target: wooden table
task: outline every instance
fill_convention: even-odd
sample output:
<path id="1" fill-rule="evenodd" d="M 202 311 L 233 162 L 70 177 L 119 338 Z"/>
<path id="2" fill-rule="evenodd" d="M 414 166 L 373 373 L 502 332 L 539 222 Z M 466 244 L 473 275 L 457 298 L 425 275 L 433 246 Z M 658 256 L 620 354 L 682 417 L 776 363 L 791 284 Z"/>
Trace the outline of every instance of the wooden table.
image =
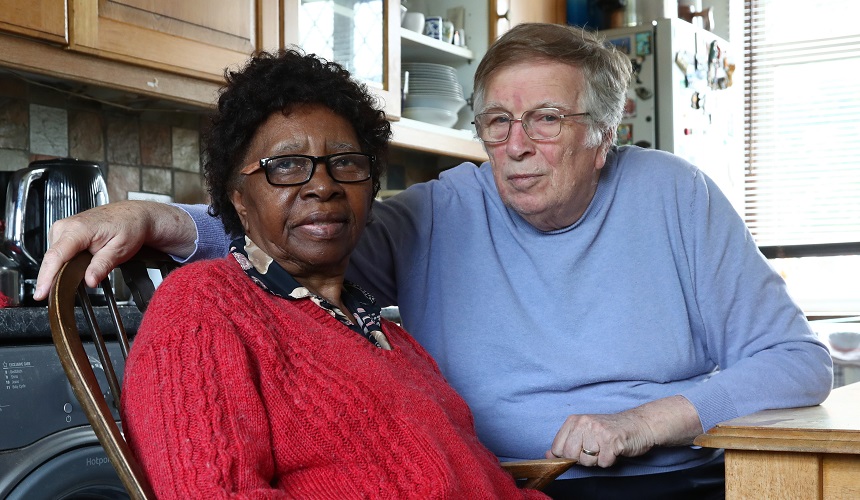
<path id="1" fill-rule="evenodd" d="M 860 499 L 860 382 L 834 390 L 826 401 L 818 406 L 765 411 L 721 423 L 694 441 L 696 445 L 725 449 L 727 499 Z"/>

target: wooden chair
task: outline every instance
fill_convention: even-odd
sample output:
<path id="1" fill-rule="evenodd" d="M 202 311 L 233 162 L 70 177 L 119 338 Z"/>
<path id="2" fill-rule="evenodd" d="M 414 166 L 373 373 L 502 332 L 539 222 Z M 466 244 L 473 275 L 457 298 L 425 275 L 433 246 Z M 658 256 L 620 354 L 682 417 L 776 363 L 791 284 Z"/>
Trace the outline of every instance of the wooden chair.
<path id="1" fill-rule="evenodd" d="M 502 467 L 517 480 L 521 480 L 520 485 L 523 488 L 528 488 L 541 490 L 576 463 L 575 459 L 555 458 L 553 459 L 542 459 L 508 462 L 501 462 Z"/>
<path id="2" fill-rule="evenodd" d="M 83 281 L 84 273 L 92 258 L 90 252 L 82 252 L 62 267 L 51 287 L 48 306 L 52 336 L 62 364 L 76 397 L 81 405 L 97 437 L 132 499 L 156 499 L 154 494 L 139 464 L 126 443 L 93 370 L 78 329 L 75 312 L 76 300 L 81 307 L 90 338 L 95 346 L 107 379 L 114 406 L 119 411 L 121 388 L 89 295 Z M 134 258 L 119 266 L 124 280 L 132 292 L 137 307 L 142 312 L 147 306 L 155 288 L 147 272 L 148 268 L 159 269 L 163 276 L 179 265 L 165 254 L 144 248 Z M 110 283 L 106 280 L 101 284 L 109 315 L 124 359 L 128 356 L 129 342 Z"/>
<path id="3" fill-rule="evenodd" d="M 83 281 L 84 273 L 92 258 L 90 252 L 82 252 L 62 267 L 51 287 L 48 307 L 53 338 L 62 364 L 74 392 L 97 436 L 131 497 L 135 499 L 155 499 L 154 494 L 139 464 L 129 448 L 113 415 L 97 379 L 85 350 L 75 317 L 76 299 L 82 308 L 91 339 L 95 344 L 112 395 L 115 408 L 119 410 L 121 387 L 111 360 L 89 296 Z M 125 282 L 131 291 L 137 307 L 144 312 L 154 291 L 154 286 L 148 275 L 147 269 L 159 269 L 163 276 L 179 265 L 165 254 L 144 248 L 133 258 L 119 266 Z M 560 459 L 542 459 L 502 463 L 503 467 L 525 488 L 542 489 L 574 464 L 574 460 Z M 122 322 L 115 298 L 109 283 L 106 279 L 101 285 L 107 303 L 107 307 L 124 358 L 128 356 L 129 340 Z"/>

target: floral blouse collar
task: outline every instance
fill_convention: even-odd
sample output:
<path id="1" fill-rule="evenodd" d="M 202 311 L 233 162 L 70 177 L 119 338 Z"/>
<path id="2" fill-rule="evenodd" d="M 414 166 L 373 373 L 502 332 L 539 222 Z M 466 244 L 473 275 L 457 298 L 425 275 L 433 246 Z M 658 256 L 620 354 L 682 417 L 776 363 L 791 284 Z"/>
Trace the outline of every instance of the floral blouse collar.
<path id="1" fill-rule="evenodd" d="M 253 282 L 269 293 L 288 300 L 310 300 L 343 324 L 368 340 L 379 348 L 390 350 L 391 347 L 381 329 L 381 310 L 371 294 L 351 282 L 344 281 L 342 299 L 344 304 L 353 314 L 352 320 L 336 306 L 302 286 L 285 270 L 250 239 L 245 234 L 231 241 L 230 253 Z"/>

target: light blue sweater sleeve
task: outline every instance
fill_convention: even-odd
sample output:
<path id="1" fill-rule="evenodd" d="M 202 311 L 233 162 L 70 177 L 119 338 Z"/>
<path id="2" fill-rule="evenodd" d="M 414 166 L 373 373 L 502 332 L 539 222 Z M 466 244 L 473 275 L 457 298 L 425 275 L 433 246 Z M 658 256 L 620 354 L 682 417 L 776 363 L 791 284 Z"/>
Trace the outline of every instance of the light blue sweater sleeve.
<path id="1" fill-rule="evenodd" d="M 229 239 L 220 220 L 210 215 L 207 210 L 209 206 L 202 204 L 191 205 L 185 204 L 173 205 L 185 211 L 192 218 L 197 230 L 197 238 L 195 242 L 195 251 L 187 259 L 179 261 L 185 263 L 224 256 L 228 251 Z"/>
<path id="2" fill-rule="evenodd" d="M 817 339 L 800 309 L 791 299 L 784 281 L 770 266 L 758 250 L 752 236 L 723 193 L 700 171 L 695 171 L 688 193 L 685 224 L 681 228 L 693 286 L 691 321 L 700 322 L 708 354 L 720 369 L 706 382 L 680 392 L 697 407 L 703 428 L 707 430 L 722 421 L 763 409 L 817 404 L 827 396 L 832 382 L 832 361 L 826 349 Z"/>

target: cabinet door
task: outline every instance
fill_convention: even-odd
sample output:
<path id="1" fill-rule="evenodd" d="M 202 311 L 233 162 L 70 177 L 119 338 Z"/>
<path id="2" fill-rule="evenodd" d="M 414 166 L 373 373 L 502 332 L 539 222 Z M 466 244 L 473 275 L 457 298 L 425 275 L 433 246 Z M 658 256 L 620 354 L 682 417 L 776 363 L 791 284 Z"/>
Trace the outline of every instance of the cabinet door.
<path id="1" fill-rule="evenodd" d="M 68 0 L 70 7 L 70 48 L 104 57 L 211 80 L 222 81 L 225 67 L 241 64 L 254 50 L 278 48 L 279 0 Z"/>
<path id="2" fill-rule="evenodd" d="M 0 30 L 28 36 L 63 44 L 67 44 L 66 15 L 66 5 L 64 0 L 4 0 L 0 13 Z"/>
<path id="3" fill-rule="evenodd" d="M 399 117 L 401 100 L 400 93 L 400 4 L 398 0 L 284 0 L 284 44 L 299 46 L 306 51 L 341 64 L 382 98 L 386 114 L 390 117 Z"/>

